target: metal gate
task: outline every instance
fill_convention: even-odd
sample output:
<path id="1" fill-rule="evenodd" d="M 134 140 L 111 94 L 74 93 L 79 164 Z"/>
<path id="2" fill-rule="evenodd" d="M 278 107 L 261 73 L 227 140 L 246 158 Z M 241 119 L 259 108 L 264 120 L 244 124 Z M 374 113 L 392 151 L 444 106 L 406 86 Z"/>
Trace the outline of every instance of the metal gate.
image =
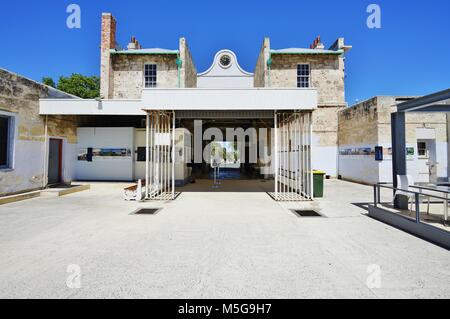
<path id="1" fill-rule="evenodd" d="M 146 122 L 146 169 L 145 198 L 149 200 L 172 200 L 176 199 L 175 184 L 175 113 L 163 111 L 147 111 Z"/>
<path id="2" fill-rule="evenodd" d="M 296 112 L 288 113 L 275 113 L 275 193 L 272 195 L 276 201 L 288 201 L 313 200 L 313 178 L 311 154 L 312 146 L 312 113 Z"/>

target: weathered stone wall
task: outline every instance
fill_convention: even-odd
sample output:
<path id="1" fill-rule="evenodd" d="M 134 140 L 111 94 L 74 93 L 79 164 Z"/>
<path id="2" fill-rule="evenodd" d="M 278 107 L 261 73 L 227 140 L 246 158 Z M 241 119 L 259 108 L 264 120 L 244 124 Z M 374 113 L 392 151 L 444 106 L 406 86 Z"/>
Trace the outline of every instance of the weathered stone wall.
<path id="1" fill-rule="evenodd" d="M 178 87 L 178 67 L 176 63 L 177 58 L 177 54 L 163 55 L 142 55 L 125 54 L 121 55 L 115 55 L 112 57 L 113 73 L 113 87 L 112 97 L 115 99 L 140 99 L 144 85 L 144 65 L 153 63 L 157 64 L 157 87 L 162 88 L 173 88 Z"/>
<path id="2" fill-rule="evenodd" d="M 11 193 L 40 188 L 43 183 L 44 174 L 45 124 L 45 117 L 39 116 L 39 98 L 53 97 L 55 90 L 41 84 L 12 73 L 6 70 L 0 69 L 0 111 L 11 113 L 15 120 L 14 155 L 12 169 L 0 170 L 0 196 Z M 76 118 L 71 116 L 63 117 L 59 116 L 48 117 L 48 136 L 55 137 L 64 138 L 68 144 L 75 145 L 77 142 L 76 131 Z M 65 95 L 58 92 L 58 98 Z M 64 97 L 71 97 L 67 95 Z"/>
<path id="3" fill-rule="evenodd" d="M 377 144 L 378 142 L 378 118 L 379 114 L 377 108 L 378 99 L 376 97 L 360 103 L 351 107 L 343 109 L 338 113 L 338 142 L 339 146 Z"/>
<path id="4" fill-rule="evenodd" d="M 337 172 L 338 132 L 338 112 L 346 106 L 345 99 L 344 74 L 344 62 L 343 55 L 310 55 L 288 54 L 271 54 L 272 61 L 270 71 L 270 79 L 265 83 L 270 82 L 270 87 L 297 87 L 297 64 L 310 64 L 310 74 L 311 88 L 316 89 L 318 96 L 318 109 L 313 112 L 312 122 L 314 154 L 315 168 L 323 170 L 329 175 L 336 176 Z"/>
<path id="5" fill-rule="evenodd" d="M 270 40 L 269 38 L 265 38 L 263 42 L 257 62 L 254 73 L 254 87 L 265 87 L 268 85 L 267 81 L 268 73 L 268 69 L 267 62 L 269 58 L 270 54 Z"/>
<path id="6" fill-rule="evenodd" d="M 286 54 L 273 54 L 270 75 L 270 87 L 297 87 L 297 64 L 310 64 L 311 76 L 311 87 L 317 89 L 318 95 L 318 106 L 345 106 L 344 73 L 344 61 L 342 55 L 308 55 Z"/>
<path id="7" fill-rule="evenodd" d="M 182 62 L 182 66 L 180 72 L 180 76 L 182 80 L 181 87 L 192 88 L 197 87 L 197 71 L 190 51 L 185 38 L 180 38 L 180 49 L 179 47 L 180 54 L 180 58 Z"/>

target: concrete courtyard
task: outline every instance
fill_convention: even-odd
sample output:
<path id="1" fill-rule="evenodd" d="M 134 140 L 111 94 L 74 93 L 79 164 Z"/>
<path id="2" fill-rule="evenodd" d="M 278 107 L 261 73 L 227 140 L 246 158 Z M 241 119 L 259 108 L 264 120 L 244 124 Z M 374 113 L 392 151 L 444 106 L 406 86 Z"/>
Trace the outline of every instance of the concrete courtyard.
<path id="1" fill-rule="evenodd" d="M 450 255 L 447 250 L 367 217 L 364 203 L 370 202 L 373 196 L 371 187 L 333 180 L 326 183 L 326 198 L 310 203 L 276 203 L 266 193 L 202 192 L 184 192 L 173 202 L 130 203 L 122 200 L 122 184 L 93 184 L 91 190 L 62 197 L 46 197 L 0 206 L 0 298 L 450 298 Z M 81 289 L 69 288 L 66 283 L 68 265 L 78 265 L 81 270 Z M 289 210 L 300 208 L 313 208 L 319 210 L 326 218 L 300 218 Z M 380 288 L 368 287 L 367 282 L 371 265 L 380 265 Z M 139 207 L 164 208 L 156 215 L 131 215 Z"/>

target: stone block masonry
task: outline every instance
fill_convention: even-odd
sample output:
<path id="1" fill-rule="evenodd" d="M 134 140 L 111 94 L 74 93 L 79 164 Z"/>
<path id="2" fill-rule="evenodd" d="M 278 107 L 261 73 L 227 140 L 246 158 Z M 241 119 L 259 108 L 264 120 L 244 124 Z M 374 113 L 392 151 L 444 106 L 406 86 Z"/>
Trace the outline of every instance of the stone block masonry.
<path id="1" fill-rule="evenodd" d="M 29 190 L 40 189 L 45 183 L 45 131 L 45 117 L 39 115 L 39 99 L 51 97 L 62 98 L 72 98 L 74 97 L 0 68 L 0 114 L 7 115 L 13 118 L 13 135 L 10 150 L 13 154 L 11 166 L 6 169 L 0 169 L 0 196 Z M 70 152 L 75 152 L 75 146 L 77 142 L 76 129 L 76 118 L 72 116 L 49 116 L 47 120 L 49 137 L 56 137 L 64 140 L 64 151 L 63 160 L 69 162 L 76 157 Z M 64 181 L 72 181 L 70 165 L 64 165 Z"/>

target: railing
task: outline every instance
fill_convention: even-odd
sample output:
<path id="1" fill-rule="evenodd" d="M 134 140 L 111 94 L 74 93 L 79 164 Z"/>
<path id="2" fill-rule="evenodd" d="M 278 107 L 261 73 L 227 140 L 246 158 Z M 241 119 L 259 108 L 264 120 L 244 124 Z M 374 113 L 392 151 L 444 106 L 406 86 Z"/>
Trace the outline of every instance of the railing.
<path id="1" fill-rule="evenodd" d="M 411 188 L 419 189 L 419 191 L 406 190 L 394 187 L 387 183 L 379 183 L 374 185 L 374 207 L 376 208 L 383 203 L 381 203 L 381 188 L 392 190 L 396 192 L 399 191 L 405 193 L 414 194 L 415 202 L 415 221 L 417 224 L 421 224 L 420 213 L 420 196 L 425 196 L 431 198 L 442 200 L 445 205 L 444 221 L 444 225 L 446 224 L 448 216 L 447 217 L 448 199 L 448 194 L 450 194 L 450 190 L 436 189 L 427 187 L 415 186 L 408 186 Z M 440 196 L 422 192 L 425 190 L 433 192 L 444 193 L 445 197 Z"/>

